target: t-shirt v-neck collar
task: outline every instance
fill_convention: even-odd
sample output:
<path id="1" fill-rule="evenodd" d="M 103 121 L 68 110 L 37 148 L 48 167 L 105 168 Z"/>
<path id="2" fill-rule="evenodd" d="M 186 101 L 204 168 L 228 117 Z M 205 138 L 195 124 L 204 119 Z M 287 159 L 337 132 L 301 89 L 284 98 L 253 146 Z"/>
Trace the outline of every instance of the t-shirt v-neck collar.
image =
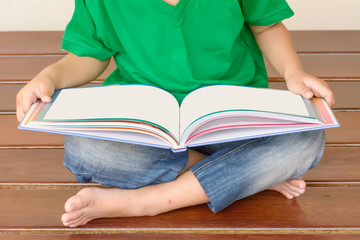
<path id="1" fill-rule="evenodd" d="M 157 7 L 166 13 L 175 18 L 180 22 L 191 4 L 192 0 L 179 0 L 177 4 L 174 6 L 171 5 L 167 3 L 162 0 L 149 0 L 153 5 Z"/>

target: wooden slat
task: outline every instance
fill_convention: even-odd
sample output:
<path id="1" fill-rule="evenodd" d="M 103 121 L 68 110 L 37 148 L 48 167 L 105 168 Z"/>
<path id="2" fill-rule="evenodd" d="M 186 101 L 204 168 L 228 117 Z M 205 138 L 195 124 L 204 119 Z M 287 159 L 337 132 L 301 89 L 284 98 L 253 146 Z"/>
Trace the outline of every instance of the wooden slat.
<path id="1" fill-rule="evenodd" d="M 309 73 L 322 78 L 357 78 L 357 81 L 360 76 L 360 70 L 359 66 L 360 62 L 360 54 L 331 54 L 327 55 L 317 54 L 312 55 L 300 55 L 300 58 L 304 66 L 304 69 Z M 266 62 L 267 66 L 268 74 L 270 78 L 279 78 L 280 76 L 270 64 Z"/>
<path id="2" fill-rule="evenodd" d="M 311 235 L 307 234 L 300 235 L 278 234 L 264 235 L 266 234 L 258 234 L 250 235 L 246 234 L 242 235 L 238 234 L 110 234 L 98 234 L 90 235 L 80 234 L 76 235 L 74 234 L 70 235 L 66 234 L 62 235 L 42 235 L 38 234 L 30 235 L 1 235 L 7 240 L 110 240 L 108 239 L 115 240 L 315 240 L 358 240 L 360 235 L 328 234 L 323 235 L 315 234 Z"/>
<path id="3" fill-rule="evenodd" d="M 28 81 L 35 77 L 41 70 L 50 65 L 58 61 L 64 57 L 62 56 L 34 56 L 8 57 L 0 56 L 0 82 L 9 81 L 16 81 L 14 82 L 23 81 Z M 112 60 L 109 67 L 98 79 L 104 79 L 111 73 L 114 68 L 115 70 L 115 65 Z"/>
<path id="4" fill-rule="evenodd" d="M 360 126 L 359 122 L 360 116 L 360 112 L 335 112 L 335 116 L 336 116 L 340 124 L 339 128 L 330 129 L 326 130 L 326 139 L 327 143 L 335 143 L 333 144 L 340 143 L 348 143 L 359 144 L 360 142 Z"/>
<path id="5" fill-rule="evenodd" d="M 359 66 L 360 60 L 360 54 L 340 54 L 338 55 L 299 55 L 302 61 L 306 70 L 310 73 L 318 77 L 327 78 L 348 78 L 350 79 L 355 78 L 355 80 L 359 81 L 360 75 L 360 70 Z M 63 57 L 57 56 L 36 56 L 34 57 L 0 57 L 0 81 L 29 81 L 41 71 L 45 67 L 58 61 Z M 279 78 L 281 76 L 268 64 L 267 64 L 270 80 Z M 111 63 L 111 65 L 99 79 L 103 79 L 110 74 L 115 67 L 115 63 Z"/>
<path id="6" fill-rule="evenodd" d="M 332 90 L 334 91 L 336 99 L 336 104 L 333 109 L 360 109 L 360 96 L 359 92 L 360 86 L 360 82 L 347 82 L 343 81 L 341 82 L 330 82 L 329 84 Z M 5 85 L 1 85 L 0 90 L 0 111 L 7 112 L 15 112 L 16 106 L 15 98 L 17 93 L 25 84 L 7 84 Z M 271 88 L 280 89 L 287 89 L 284 82 L 271 82 L 270 85 Z M 90 85 L 98 85 L 99 83 L 95 84 Z"/>
<path id="7" fill-rule="evenodd" d="M 76 181 L 74 177 L 62 164 L 63 161 L 64 149 L 4 149 L 0 151 L 0 183 L 75 183 Z M 303 179 L 309 182 L 360 182 L 360 147 L 326 147 L 323 158 L 317 167 L 308 172 Z"/>
<path id="8" fill-rule="evenodd" d="M 15 54 L 63 54 L 61 48 L 61 44 L 63 32 L 59 31 L 55 32 L 42 31 L 44 32 L 33 31 L 35 32 L 0 32 L 0 54 L 14 55 Z M 360 52 L 359 41 L 360 43 L 360 31 L 290 31 L 296 47 L 299 52 Z M 26 39 L 26 44 L 24 44 L 24 39 Z"/>
<path id="9" fill-rule="evenodd" d="M 360 31 L 290 31 L 296 48 L 300 52 L 327 52 L 332 53 L 337 52 L 360 53 Z"/>
<path id="10" fill-rule="evenodd" d="M 63 32 L 59 31 L 40 31 L 42 32 L 37 31 L 33 32 L 0 32 L 0 55 L 36 55 L 45 54 L 49 55 L 56 54 L 66 54 L 61 48 L 61 44 L 62 40 Z"/>
<path id="11" fill-rule="evenodd" d="M 0 146 L 63 146 L 63 139 L 64 139 L 63 135 L 31 131 L 19 130 L 17 129 L 18 123 L 15 115 L 0 115 Z"/>
<path id="12" fill-rule="evenodd" d="M 360 188 L 344 188 L 308 187 L 306 193 L 295 200 L 288 200 L 279 193 L 271 191 L 265 191 L 237 202 L 221 212 L 214 214 L 204 205 L 178 210 L 154 217 L 122 218 L 94 220 L 87 225 L 84 231 L 99 230 L 123 230 L 140 231 L 150 227 L 156 231 L 189 229 L 198 233 L 214 230 L 221 231 L 232 230 L 241 232 L 242 228 L 251 232 L 251 228 L 259 228 L 271 230 L 278 228 L 300 228 L 301 233 L 312 234 L 311 229 L 316 228 L 326 229 L 337 228 L 354 228 L 360 231 Z M 60 217 L 63 212 L 63 205 L 66 199 L 77 192 L 76 190 L 58 189 L 54 190 L 0 189 L 0 229 L 13 228 L 62 228 Z M 251 233 L 256 234 L 255 230 Z"/>
<path id="13" fill-rule="evenodd" d="M 0 182 L 3 183 L 72 183 L 77 182 L 75 178 L 63 165 L 64 149 L 4 149 L 0 151 Z"/>
<path id="14" fill-rule="evenodd" d="M 308 172 L 303 178 L 308 182 L 347 182 L 360 182 L 360 147 L 326 147 L 323 158 L 318 165 L 313 169 Z"/>
<path id="15" fill-rule="evenodd" d="M 63 56 L 29 56 L 23 57 L 25 56 L 19 57 L 0 57 L 0 80 L 10 81 L 17 80 L 21 81 L 26 80 L 30 80 L 38 74 L 41 70 L 50 65 L 60 60 Z"/>
<path id="16" fill-rule="evenodd" d="M 58 146 L 63 144 L 63 136 L 58 134 L 44 133 L 37 132 L 33 131 L 23 130 L 18 130 L 17 127 L 18 123 L 17 123 L 15 115 L 0 115 L 0 122 L 2 123 L 0 126 L 0 146 L 38 146 L 53 145 Z M 360 125 L 358 124 L 360 117 L 360 112 L 336 112 L 335 114 L 341 124 L 341 128 L 330 129 L 326 130 L 327 134 L 327 143 L 335 143 L 333 144 L 341 143 L 360 144 Z"/>
<path id="17" fill-rule="evenodd" d="M 16 108 L 16 95 L 19 90 L 25 85 L 23 84 L 11 84 L 7 85 L 0 85 L 0 111 L 10 112 L 14 112 Z"/>

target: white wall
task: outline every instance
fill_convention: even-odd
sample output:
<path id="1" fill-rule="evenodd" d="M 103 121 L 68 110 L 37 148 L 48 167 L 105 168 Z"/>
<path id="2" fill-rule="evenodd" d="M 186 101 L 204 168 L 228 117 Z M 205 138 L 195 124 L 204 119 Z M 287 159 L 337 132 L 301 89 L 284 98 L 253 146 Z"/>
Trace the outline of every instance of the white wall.
<path id="1" fill-rule="evenodd" d="M 29 31 L 42 30 L 46 31 L 53 30 L 63 30 L 70 19 L 74 8 L 73 0 L 0 0 L 0 31 Z M 295 12 L 295 17 L 285 21 L 286 26 L 291 30 L 360 30 L 360 0 L 287 0 Z"/>
<path id="2" fill-rule="evenodd" d="M 40 30 L 38 31 L 64 30 L 67 23 L 70 19 L 72 15 L 74 7 L 74 0 L 0 0 L 0 31 L 33 31 Z"/>
<path id="3" fill-rule="evenodd" d="M 284 22 L 290 30 L 360 30 L 360 0 L 287 0 L 289 4 L 295 12 L 295 16 Z"/>

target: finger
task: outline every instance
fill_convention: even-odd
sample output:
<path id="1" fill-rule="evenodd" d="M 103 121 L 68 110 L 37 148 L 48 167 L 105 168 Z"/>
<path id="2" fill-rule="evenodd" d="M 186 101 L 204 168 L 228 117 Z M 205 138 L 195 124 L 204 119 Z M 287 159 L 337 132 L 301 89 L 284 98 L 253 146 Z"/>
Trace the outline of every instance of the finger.
<path id="1" fill-rule="evenodd" d="M 24 116 L 24 112 L 22 107 L 20 103 L 22 102 L 19 100 L 19 96 L 17 96 L 16 101 L 16 111 L 17 121 L 20 122 L 21 122 Z"/>
<path id="2" fill-rule="evenodd" d="M 309 99 L 313 97 L 314 95 L 314 94 L 311 89 L 304 84 L 305 83 L 300 82 L 298 83 L 293 87 L 295 87 L 293 92 L 296 94 L 298 94 L 304 97 L 305 98 Z"/>
<path id="3" fill-rule="evenodd" d="M 315 96 L 319 97 L 324 98 L 328 105 L 331 107 L 335 104 L 335 101 L 334 94 L 327 85 L 320 85 L 315 89 L 313 90 L 315 95 Z"/>
<path id="4" fill-rule="evenodd" d="M 51 97 L 53 93 L 54 92 L 47 89 L 40 89 L 40 96 L 39 96 L 41 100 L 41 101 L 45 102 L 49 102 L 51 101 Z"/>
<path id="5" fill-rule="evenodd" d="M 309 89 L 304 89 L 301 94 L 304 98 L 310 99 L 314 96 L 313 92 Z"/>
<path id="6" fill-rule="evenodd" d="M 20 122 L 21 122 L 24 116 L 23 112 L 21 107 L 17 107 L 16 116 L 17 114 L 17 121 Z"/>
<path id="7" fill-rule="evenodd" d="M 37 97 L 33 95 L 25 94 L 19 97 L 17 101 L 18 103 L 17 107 L 18 111 L 17 110 L 18 115 L 18 119 L 22 120 L 25 115 L 31 106 L 37 99 Z"/>
<path id="8" fill-rule="evenodd" d="M 330 107 L 334 106 L 335 105 L 335 101 L 334 94 L 330 89 L 326 89 L 324 92 L 324 97 L 323 97 Z"/>
<path id="9" fill-rule="evenodd" d="M 41 92 L 41 96 L 40 97 L 41 101 L 46 102 L 51 102 L 51 98 L 52 97 L 49 97 L 53 95 L 48 92 Z"/>

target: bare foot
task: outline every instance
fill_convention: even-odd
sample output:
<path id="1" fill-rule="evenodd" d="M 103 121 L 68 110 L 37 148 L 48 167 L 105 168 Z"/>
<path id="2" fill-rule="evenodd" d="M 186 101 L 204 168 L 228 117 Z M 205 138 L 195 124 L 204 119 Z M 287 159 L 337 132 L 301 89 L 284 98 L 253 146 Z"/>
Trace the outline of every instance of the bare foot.
<path id="1" fill-rule="evenodd" d="M 124 190 L 116 188 L 85 188 L 81 190 L 74 196 L 68 199 L 65 205 L 65 209 L 66 213 L 62 215 L 61 220 L 65 226 L 74 227 L 84 225 L 94 219 L 100 218 L 123 217 L 146 216 L 151 216 L 186 206 L 190 206 L 208 202 L 209 200 L 195 177 L 187 169 L 206 157 L 205 155 L 193 151 L 189 151 L 189 161 L 185 169 L 180 174 L 178 180 L 167 183 L 142 188 L 134 190 Z M 191 194 L 184 194 L 180 191 L 183 190 Z"/>
<path id="2" fill-rule="evenodd" d="M 293 199 L 294 197 L 298 197 L 304 193 L 305 192 L 306 184 L 304 180 L 300 179 L 290 179 L 280 184 L 273 187 L 269 188 L 269 190 L 274 190 L 279 192 L 289 199 Z"/>
<path id="3" fill-rule="evenodd" d="M 132 190 L 124 190 L 113 188 L 84 188 L 78 192 L 75 196 L 69 198 L 65 204 L 65 209 L 66 213 L 62 216 L 61 220 L 65 226 L 74 227 L 83 225 L 94 219 L 101 218 L 124 217 L 144 215 L 139 210 L 141 206 L 141 198 L 136 197 L 137 192 Z"/>

